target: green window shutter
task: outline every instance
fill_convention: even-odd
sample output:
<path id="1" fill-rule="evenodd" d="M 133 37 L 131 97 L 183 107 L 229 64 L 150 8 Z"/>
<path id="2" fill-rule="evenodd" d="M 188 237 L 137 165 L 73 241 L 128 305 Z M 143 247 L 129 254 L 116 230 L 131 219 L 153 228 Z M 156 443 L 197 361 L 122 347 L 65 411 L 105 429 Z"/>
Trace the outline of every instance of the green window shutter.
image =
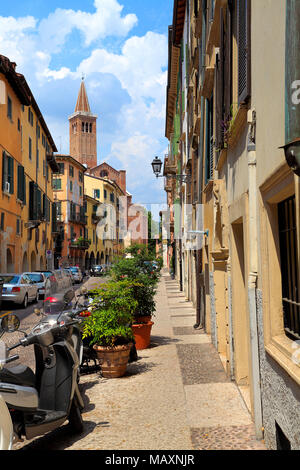
<path id="1" fill-rule="evenodd" d="M 14 161 L 12 157 L 7 157 L 8 159 L 8 181 L 10 184 L 10 188 L 9 193 L 12 194 L 14 193 Z"/>
<path id="2" fill-rule="evenodd" d="M 61 179 L 53 179 L 53 189 L 56 190 L 61 190 Z"/>
<path id="3" fill-rule="evenodd" d="M 7 158 L 5 153 L 3 150 L 2 161 L 2 189 L 4 192 L 5 188 L 5 184 L 7 180 Z"/>
<path id="4" fill-rule="evenodd" d="M 26 203 L 26 180 L 24 167 L 22 165 L 18 165 L 18 179 L 17 183 L 18 187 L 17 188 L 17 198 L 23 202 L 25 205 Z"/>

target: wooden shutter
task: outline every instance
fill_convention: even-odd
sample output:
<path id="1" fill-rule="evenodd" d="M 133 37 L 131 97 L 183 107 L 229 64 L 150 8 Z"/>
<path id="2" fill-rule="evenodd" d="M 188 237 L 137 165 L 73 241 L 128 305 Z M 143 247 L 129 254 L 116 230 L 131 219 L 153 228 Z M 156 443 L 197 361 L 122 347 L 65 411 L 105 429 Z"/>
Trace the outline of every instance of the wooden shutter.
<path id="1" fill-rule="evenodd" d="M 3 150 L 2 159 L 2 189 L 4 192 L 5 188 L 5 184 L 7 181 L 7 158 L 5 153 Z"/>
<path id="2" fill-rule="evenodd" d="M 223 124 L 224 118 L 223 106 L 224 100 L 224 19 L 223 8 L 221 8 L 220 15 L 220 46 L 216 68 L 216 148 L 219 149 L 223 148 L 224 140 Z"/>
<path id="3" fill-rule="evenodd" d="M 249 99 L 251 91 L 251 50 L 250 43 L 251 33 L 250 26 L 251 0 L 239 0 L 237 4 L 238 12 L 237 16 L 238 22 L 238 96 L 238 105 L 245 103 Z"/>
<path id="4" fill-rule="evenodd" d="M 22 165 L 18 165 L 18 180 L 17 185 L 18 183 L 17 192 L 17 198 L 23 202 L 25 205 L 26 201 L 26 192 L 25 177 L 25 173 L 24 168 Z"/>
<path id="5" fill-rule="evenodd" d="M 224 90 L 224 113 L 225 121 L 229 120 L 231 117 L 232 93 L 232 1 L 228 3 L 226 23 L 225 47 L 224 70 L 225 79 Z"/>

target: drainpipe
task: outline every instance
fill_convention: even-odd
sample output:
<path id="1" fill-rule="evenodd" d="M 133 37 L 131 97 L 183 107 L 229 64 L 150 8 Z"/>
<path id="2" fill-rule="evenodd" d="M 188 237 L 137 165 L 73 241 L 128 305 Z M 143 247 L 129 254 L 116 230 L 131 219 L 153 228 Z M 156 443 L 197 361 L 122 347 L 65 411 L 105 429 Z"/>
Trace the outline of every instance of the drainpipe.
<path id="1" fill-rule="evenodd" d="M 257 439 L 263 439 L 262 428 L 262 407 L 261 398 L 260 375 L 259 349 L 258 338 L 258 330 L 256 294 L 258 274 L 258 254 L 257 231 L 257 201 L 256 178 L 256 151 L 255 138 L 256 114 L 254 110 L 251 117 L 252 124 L 247 148 L 248 154 L 249 202 L 249 266 L 248 289 L 249 320 L 250 324 L 250 345 L 251 369 L 253 396 L 253 409 L 255 429 Z"/>

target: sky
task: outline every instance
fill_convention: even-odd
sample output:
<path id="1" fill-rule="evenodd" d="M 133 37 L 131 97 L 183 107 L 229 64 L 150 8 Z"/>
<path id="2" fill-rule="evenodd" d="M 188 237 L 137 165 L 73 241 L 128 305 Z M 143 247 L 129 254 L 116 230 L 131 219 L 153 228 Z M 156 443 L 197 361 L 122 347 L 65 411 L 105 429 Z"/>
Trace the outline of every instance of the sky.
<path id="1" fill-rule="evenodd" d="M 168 149 L 168 142 L 165 136 L 165 120 L 168 49 L 167 37 L 168 25 L 172 23 L 173 0 L 153 0 L 149 2 L 140 0 L 65 0 L 14 0 L 8 2 L 0 1 L 0 53 L 17 63 L 17 71 L 25 75 L 60 153 L 69 153 L 69 130 L 68 117 L 74 112 L 81 79 L 85 76 L 85 83 L 92 113 L 97 114 L 98 163 L 107 162 L 118 170 L 123 169 L 127 171 L 127 188 L 136 203 L 151 204 L 164 204 L 167 199 L 163 190 L 163 178 L 155 179 L 150 163 L 157 154 L 162 160 Z"/>

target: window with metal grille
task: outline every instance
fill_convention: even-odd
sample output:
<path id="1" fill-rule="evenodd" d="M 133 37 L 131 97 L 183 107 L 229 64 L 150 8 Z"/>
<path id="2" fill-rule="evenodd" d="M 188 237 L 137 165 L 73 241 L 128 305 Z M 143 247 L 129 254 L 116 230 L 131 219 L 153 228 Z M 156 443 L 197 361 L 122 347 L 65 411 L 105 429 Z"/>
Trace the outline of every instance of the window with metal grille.
<path id="1" fill-rule="evenodd" d="M 238 0 L 237 7 L 238 49 L 238 101 L 239 105 L 249 99 L 251 91 L 251 46 L 250 42 L 251 38 L 251 23 L 250 19 L 251 11 L 251 0 Z"/>
<path id="2" fill-rule="evenodd" d="M 286 334 L 294 339 L 300 339 L 300 309 L 298 285 L 297 244 L 296 221 L 295 196 L 285 200 L 278 204 L 278 216 L 280 247 L 281 267 L 282 287 L 282 294 L 284 321 L 284 326 Z"/>

